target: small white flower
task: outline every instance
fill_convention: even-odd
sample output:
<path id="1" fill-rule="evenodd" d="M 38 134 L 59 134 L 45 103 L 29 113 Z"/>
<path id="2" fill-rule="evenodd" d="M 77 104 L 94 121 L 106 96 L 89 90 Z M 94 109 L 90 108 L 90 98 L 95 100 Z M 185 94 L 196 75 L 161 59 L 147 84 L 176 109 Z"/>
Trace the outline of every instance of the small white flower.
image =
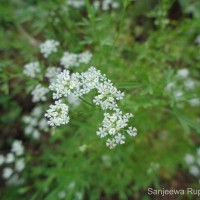
<path id="1" fill-rule="evenodd" d="M 80 192 L 76 192 L 75 195 L 75 199 L 78 200 L 82 200 L 83 198 L 83 194 Z"/>
<path id="2" fill-rule="evenodd" d="M 107 133 L 105 128 L 100 127 L 98 131 L 96 132 L 97 136 L 99 136 L 101 138 L 105 137 L 105 136 L 109 134 Z"/>
<path id="3" fill-rule="evenodd" d="M 60 73 L 61 72 L 61 68 L 55 67 L 48 67 L 46 71 L 45 76 L 46 77 L 49 79 L 49 82 L 53 82 Z"/>
<path id="4" fill-rule="evenodd" d="M 22 120 L 23 122 L 28 124 L 29 123 L 31 122 L 32 118 L 29 116 L 23 116 Z"/>
<path id="5" fill-rule="evenodd" d="M 46 40 L 44 43 L 40 44 L 40 51 L 46 59 L 51 53 L 56 52 L 57 52 L 57 48 L 59 44 L 60 43 L 54 40 Z"/>
<path id="6" fill-rule="evenodd" d="M 27 126 L 24 130 L 24 133 L 27 135 L 31 135 L 34 130 L 35 129 L 31 126 Z"/>
<path id="7" fill-rule="evenodd" d="M 195 160 L 194 156 L 190 154 L 186 154 L 184 159 L 186 160 L 184 161 L 188 164 L 193 164 Z"/>
<path id="8" fill-rule="evenodd" d="M 24 183 L 24 180 L 18 177 L 20 176 L 18 174 L 14 174 L 13 176 L 9 178 L 6 182 L 7 185 L 16 185 L 16 186 L 20 185 Z"/>
<path id="9" fill-rule="evenodd" d="M 44 87 L 40 84 L 39 83 L 31 93 L 33 97 L 32 100 L 34 102 L 45 101 L 47 100 L 46 95 L 49 91 L 48 89 Z"/>
<path id="10" fill-rule="evenodd" d="M 137 134 L 137 129 L 134 127 L 128 127 L 127 133 L 131 136 L 135 137 Z"/>
<path id="11" fill-rule="evenodd" d="M 112 4 L 112 8 L 116 9 L 120 7 L 118 6 L 120 6 L 118 2 L 113 2 Z"/>
<path id="12" fill-rule="evenodd" d="M 173 94 L 176 100 L 177 101 L 181 100 L 183 95 L 183 92 L 181 91 L 175 91 L 174 94 Z"/>
<path id="13" fill-rule="evenodd" d="M 20 178 L 18 174 L 14 174 L 13 176 L 9 178 L 6 182 L 7 185 L 13 185 L 18 186 L 24 183 L 24 179 Z"/>
<path id="14" fill-rule="evenodd" d="M 75 182 L 71 182 L 68 187 L 70 190 L 74 188 L 75 188 L 76 185 Z"/>
<path id="15" fill-rule="evenodd" d="M 39 122 L 39 124 L 38 125 L 40 130 L 42 130 L 46 131 L 48 128 L 48 123 L 46 119 L 44 118 L 42 118 Z"/>
<path id="16" fill-rule="evenodd" d="M 14 162 L 15 158 L 14 154 L 12 153 L 8 153 L 6 157 L 5 163 L 6 161 L 6 163 L 10 163 Z"/>
<path id="17" fill-rule="evenodd" d="M 168 92 L 172 91 L 176 86 L 177 85 L 173 82 L 169 82 L 166 87 L 165 90 Z"/>
<path id="18" fill-rule="evenodd" d="M 78 67 L 79 65 L 78 59 L 78 55 L 73 53 L 65 52 L 64 52 L 63 56 L 60 60 L 60 64 L 64 66 L 64 68 L 68 69 L 72 67 Z"/>
<path id="19" fill-rule="evenodd" d="M 33 63 L 29 63 L 25 65 L 24 64 L 24 68 L 23 73 L 28 76 L 32 78 L 38 77 L 37 76 L 41 71 L 41 69 L 39 67 L 39 62 L 31 62 Z"/>
<path id="20" fill-rule="evenodd" d="M 4 164 L 5 161 L 5 157 L 2 155 L 0 155 L 0 166 Z"/>
<path id="21" fill-rule="evenodd" d="M 60 100 L 55 102 L 55 105 L 50 105 L 50 106 L 45 115 L 48 119 L 48 124 L 51 126 L 59 126 L 64 124 L 68 124 L 69 120 L 68 111 L 69 110 L 67 105 L 63 103 Z"/>
<path id="22" fill-rule="evenodd" d="M 31 111 L 31 115 L 34 117 L 38 118 L 42 115 L 43 111 L 42 107 L 38 106 L 36 107 Z M 32 119 L 29 115 L 28 118 L 29 119 L 24 121 L 24 122 L 29 123 L 29 122 L 33 120 Z"/>
<path id="23" fill-rule="evenodd" d="M 16 161 L 15 165 L 15 169 L 17 172 L 21 172 L 25 167 L 25 162 L 23 158 L 20 158 L 20 159 Z"/>
<path id="24" fill-rule="evenodd" d="M 38 140 L 40 137 L 40 133 L 38 129 L 34 129 L 34 132 L 33 130 L 32 135 L 33 139 Z"/>
<path id="25" fill-rule="evenodd" d="M 101 8 L 100 7 L 100 2 L 96 0 L 96 1 L 93 2 L 93 6 L 97 9 Z"/>
<path id="26" fill-rule="evenodd" d="M 60 199 L 64 199 L 66 196 L 66 192 L 63 190 L 59 192 L 58 195 L 59 200 Z"/>
<path id="27" fill-rule="evenodd" d="M 116 147 L 116 143 L 115 139 L 110 140 L 112 139 L 108 139 L 106 143 L 106 146 L 110 148 L 110 149 L 114 149 Z"/>
<path id="28" fill-rule="evenodd" d="M 12 145 L 12 147 L 11 151 L 17 155 L 18 156 L 20 156 L 24 154 L 24 145 L 23 147 L 22 142 L 23 141 L 15 140 Z"/>
<path id="29" fill-rule="evenodd" d="M 75 74 L 70 75 L 70 72 L 68 70 L 64 70 L 64 71 L 60 73 L 57 77 L 55 82 L 54 82 L 49 86 L 50 90 L 54 91 L 53 96 L 54 99 L 58 99 L 64 96 L 64 97 L 68 97 L 71 94 L 76 92 L 78 95 L 80 87 L 81 84 L 79 78 L 80 80 L 80 75 L 77 73 L 73 73 Z"/>
<path id="30" fill-rule="evenodd" d="M 86 148 L 87 150 L 87 145 L 84 144 L 84 145 L 79 146 L 79 151 L 81 152 L 85 152 Z"/>
<path id="31" fill-rule="evenodd" d="M 179 69 L 177 72 L 177 76 L 180 78 L 184 79 L 188 77 L 189 73 L 189 70 L 186 68 L 182 68 L 184 69 Z"/>
<path id="32" fill-rule="evenodd" d="M 184 84 L 186 89 L 189 90 L 191 90 L 195 88 L 195 81 L 191 79 L 186 79 L 188 80 L 185 80 Z"/>
<path id="33" fill-rule="evenodd" d="M 196 98 L 195 98 L 188 100 L 189 104 L 193 107 L 197 107 L 200 106 L 200 99 Z"/>
<path id="34" fill-rule="evenodd" d="M 68 0 L 67 2 L 69 6 L 70 6 L 77 9 L 83 7 L 85 5 L 85 1 L 83 0 Z"/>
<path id="35" fill-rule="evenodd" d="M 192 174 L 194 176 L 199 176 L 200 172 L 199 168 L 195 165 L 191 165 L 193 166 L 190 166 L 189 170 L 190 174 Z"/>
<path id="36" fill-rule="evenodd" d="M 124 144 L 125 143 L 124 139 L 125 141 L 125 136 L 120 133 L 117 133 L 119 134 L 115 136 L 115 142 L 118 144 Z"/>
<path id="37" fill-rule="evenodd" d="M 88 51 L 86 51 L 78 55 L 79 62 L 81 63 L 88 64 L 90 61 L 92 57 L 92 54 Z"/>
<path id="38" fill-rule="evenodd" d="M 3 169 L 3 173 L 2 177 L 5 179 L 9 179 L 10 177 L 13 173 L 13 172 L 12 168 L 7 167 Z"/>

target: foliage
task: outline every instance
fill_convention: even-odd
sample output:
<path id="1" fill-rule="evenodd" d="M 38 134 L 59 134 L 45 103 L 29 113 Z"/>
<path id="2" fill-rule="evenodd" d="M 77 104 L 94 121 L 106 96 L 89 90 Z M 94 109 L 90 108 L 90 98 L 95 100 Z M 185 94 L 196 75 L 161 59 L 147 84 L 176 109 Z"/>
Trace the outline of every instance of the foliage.
<path id="1" fill-rule="evenodd" d="M 147 194 L 147 188 L 151 186 L 155 188 L 170 187 L 176 174 L 181 172 L 184 178 L 187 173 L 187 166 L 184 160 L 185 153 L 195 153 L 200 141 L 199 109 L 199 105 L 192 105 L 190 99 L 199 99 L 200 87 L 199 79 L 200 61 L 200 45 L 196 41 L 200 28 L 200 14 L 199 10 L 200 2 L 192 0 L 173 0 L 151 1 L 143 0 L 137 1 L 123 0 L 119 1 L 120 7 L 106 11 L 95 9 L 91 1 L 85 0 L 85 6 L 78 9 L 71 7 L 63 0 L 51 0 L 47 1 L 31 0 L 14 0 L 6 1 L 2 0 L 0 7 L 0 49 L 1 57 L 0 72 L 1 92 L 0 99 L 1 111 L 0 128 L 2 135 L 0 146 L 3 154 L 8 151 L 13 140 L 18 139 L 23 141 L 25 148 L 26 167 L 22 174 L 24 181 L 23 185 L 7 186 L 2 178 L 2 186 L 3 190 L 0 195 L 1 199 L 29 199 L 33 200 L 44 199 L 48 200 L 63 199 L 92 199 L 150 199 Z M 48 81 L 42 78 L 46 68 L 52 66 L 58 66 L 64 50 L 78 54 L 87 50 L 92 52 L 93 56 L 89 66 L 83 63 L 80 67 L 69 70 L 81 73 L 87 70 L 90 66 L 94 66 L 108 77 L 116 87 L 125 93 L 124 99 L 119 103 L 123 112 L 134 113 L 134 118 L 130 120 L 130 125 L 137 127 L 138 135 L 133 138 L 128 137 L 126 143 L 111 150 L 105 146 L 105 142 L 97 138 L 96 132 L 101 123 L 103 116 L 103 111 L 90 106 L 93 93 L 86 95 L 80 105 L 73 107 L 70 123 L 59 127 L 54 127 L 46 131 L 42 132 L 39 140 L 35 140 L 24 135 L 25 126 L 22 121 L 23 116 L 29 115 L 35 106 L 41 106 L 45 111 L 53 100 L 50 94 L 47 102 L 32 103 L 31 92 L 38 83 L 48 86 Z M 42 56 L 39 50 L 39 44 L 48 39 L 52 39 L 60 42 L 60 50 L 46 59 Z M 35 80 L 23 75 L 24 65 L 29 62 L 34 62 L 39 60 L 42 64 L 42 71 Z M 178 76 L 179 69 L 187 69 L 190 74 L 185 78 Z M 191 80 L 195 83 L 195 87 L 188 89 L 186 80 Z M 198 185 L 197 180 L 191 176 L 189 183 Z M 174 89 L 166 90 L 170 83 L 175 83 Z"/>

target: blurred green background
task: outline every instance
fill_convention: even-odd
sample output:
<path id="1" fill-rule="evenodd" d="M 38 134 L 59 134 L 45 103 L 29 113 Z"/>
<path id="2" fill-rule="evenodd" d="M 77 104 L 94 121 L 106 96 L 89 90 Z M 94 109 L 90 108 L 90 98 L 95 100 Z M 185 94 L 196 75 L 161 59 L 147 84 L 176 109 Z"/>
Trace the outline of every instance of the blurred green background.
<path id="1" fill-rule="evenodd" d="M 170 196 L 148 195 L 148 188 L 161 189 L 185 189 L 189 187 L 199 190 L 200 166 L 200 157 L 197 150 L 200 145 L 200 81 L 200 1 L 196 0 L 121 0 L 111 1 L 119 4 L 115 8 L 111 2 L 106 10 L 103 6 L 104 1 L 100 1 L 100 8 L 94 8 L 94 1 L 78 1 L 78 7 L 65 0 L 0 0 L 0 130 L 1 136 L 0 145 L 1 155 L 6 155 L 10 150 L 12 142 L 17 139 L 22 141 L 25 149 L 24 156 L 26 167 L 19 175 L 24 180 L 19 184 L 8 184 L 6 179 L 1 178 L 0 185 L 0 199 L 5 200 L 27 199 L 34 200 L 54 200 L 58 199 L 77 200 L 138 200 L 161 199 L 198 199 L 197 195 L 174 195 Z M 72 108 L 72 114 L 70 123 L 64 126 L 49 129 L 42 132 L 39 140 L 34 140 L 24 134 L 25 125 L 22 120 L 24 115 L 29 115 L 34 107 L 40 106 L 45 110 L 52 101 L 51 95 L 46 102 L 33 103 L 31 99 L 31 91 L 38 82 L 48 86 L 48 82 L 39 78 L 34 80 L 26 77 L 23 73 L 23 66 L 29 62 L 40 61 L 44 70 L 50 66 L 59 66 L 59 59 L 64 51 L 79 53 L 87 50 L 94 54 L 89 65 L 83 65 L 71 71 L 82 72 L 93 66 L 105 73 L 118 89 L 125 92 L 125 98 L 120 104 L 122 111 L 133 113 L 134 117 L 129 123 L 138 129 L 138 135 L 134 138 L 127 138 L 126 143 L 111 150 L 105 146 L 105 141 L 98 138 L 96 132 L 103 118 L 103 112 L 92 108 L 83 102 L 78 106 Z M 53 39 L 60 42 L 60 51 L 45 60 L 39 52 L 39 44 L 48 39 Z M 180 76 L 180 69 L 184 69 L 189 73 L 185 76 Z M 92 93 L 85 97 L 87 101 L 91 103 Z M 186 155 L 192 155 L 193 161 L 189 162 Z M 1 175 L 5 166 L 1 164 L 0 169 Z M 193 81 L 193 86 L 189 87 L 189 81 Z"/>

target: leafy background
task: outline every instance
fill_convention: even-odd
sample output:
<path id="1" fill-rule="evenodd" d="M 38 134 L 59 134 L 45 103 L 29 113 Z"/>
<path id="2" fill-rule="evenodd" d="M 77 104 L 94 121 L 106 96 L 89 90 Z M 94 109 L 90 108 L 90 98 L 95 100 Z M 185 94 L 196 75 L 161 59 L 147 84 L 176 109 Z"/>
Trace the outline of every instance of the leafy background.
<path id="1" fill-rule="evenodd" d="M 146 188 L 184 189 L 189 186 L 199 188 L 198 180 L 189 174 L 184 159 L 186 153 L 194 154 L 200 143 L 199 107 L 195 108 L 188 104 L 188 100 L 200 94 L 199 80 L 200 70 L 200 47 L 195 42 L 196 37 L 200 34 L 200 2 L 196 0 L 161 0 L 119 1 L 120 8 L 107 11 L 95 11 L 90 2 L 86 0 L 86 6 L 80 9 L 75 9 L 68 6 L 64 0 L 51 0 L 47 1 L 33 0 L 1 0 L 0 9 L 0 53 L 1 57 L 0 68 L 0 100 L 1 110 L 0 126 L 1 134 L 0 147 L 2 152 L 7 152 L 11 143 L 14 139 L 22 139 L 26 149 L 26 168 L 22 175 L 25 180 L 25 184 L 18 186 L 7 186 L 2 179 L 0 197 L 4 200 L 14 199 L 51 200 L 59 199 L 58 195 L 59 191 L 66 191 L 66 200 L 78 199 L 77 193 L 82 195 L 79 199 L 95 199 L 109 200 L 142 199 L 146 200 L 159 198 L 155 196 L 148 196 Z M 54 39 L 60 42 L 62 51 L 48 59 L 49 65 L 57 64 L 63 51 L 69 51 L 78 53 L 84 50 L 89 50 L 94 54 L 90 64 L 99 69 L 109 77 L 116 86 L 126 94 L 125 98 L 120 105 L 124 112 L 130 112 L 135 115 L 130 124 L 138 128 L 138 135 L 133 139 L 129 138 L 126 143 L 112 150 L 105 147 L 105 143 L 98 138 L 95 133 L 103 117 L 103 112 L 90 107 L 82 102 L 80 106 L 75 108 L 70 124 L 51 130 L 54 134 L 48 133 L 43 133 L 41 139 L 36 142 L 25 137 L 23 133 L 24 127 L 21 120 L 23 115 L 30 113 L 35 104 L 31 100 L 30 92 L 33 88 L 34 82 L 23 75 L 23 67 L 25 63 L 43 59 L 39 52 L 38 45 L 47 39 Z M 190 75 L 198 84 L 194 90 L 185 92 L 180 102 L 173 95 L 165 90 L 167 84 L 177 79 L 176 70 L 186 68 L 190 71 Z M 89 66 L 85 65 L 76 70 L 80 72 L 85 71 Z M 191 199 L 195 197 L 182 196 L 178 199 Z M 183 85 L 181 81 L 178 87 L 184 91 Z M 90 102 L 92 94 L 87 97 Z M 156 169 L 153 164 L 159 164 Z M 71 183 L 76 185 L 70 188 Z M 174 199 L 177 197 L 167 197 Z"/>

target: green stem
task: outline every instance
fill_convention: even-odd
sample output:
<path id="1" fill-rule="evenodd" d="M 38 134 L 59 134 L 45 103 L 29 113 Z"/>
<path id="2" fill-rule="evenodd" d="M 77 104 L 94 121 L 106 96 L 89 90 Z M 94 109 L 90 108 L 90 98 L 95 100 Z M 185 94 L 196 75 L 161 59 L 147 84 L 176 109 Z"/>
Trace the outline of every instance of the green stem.
<path id="1" fill-rule="evenodd" d="M 78 98 L 83 101 L 85 103 L 94 108 L 94 105 L 90 103 L 81 97 Z"/>

